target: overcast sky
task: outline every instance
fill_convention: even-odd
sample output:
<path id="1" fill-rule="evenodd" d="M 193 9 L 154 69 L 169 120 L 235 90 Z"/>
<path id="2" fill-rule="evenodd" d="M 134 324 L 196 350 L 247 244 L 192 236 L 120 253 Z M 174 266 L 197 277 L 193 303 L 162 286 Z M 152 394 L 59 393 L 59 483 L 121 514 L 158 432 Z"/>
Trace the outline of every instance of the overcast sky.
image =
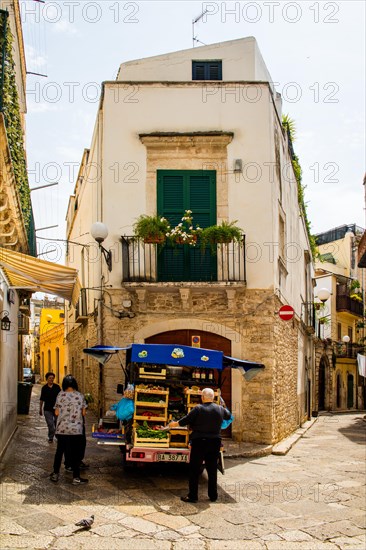
<path id="1" fill-rule="evenodd" d="M 64 238 L 66 210 L 69 196 L 73 191 L 79 162 L 84 148 L 90 145 L 98 103 L 101 81 L 115 79 L 121 62 L 175 51 L 192 47 L 192 20 L 207 9 L 209 13 L 196 25 L 195 35 L 204 45 L 254 35 L 277 90 L 283 95 L 283 112 L 288 114 L 296 121 L 297 137 L 294 145 L 302 167 L 312 231 L 316 233 L 344 224 L 365 225 L 363 190 L 365 135 L 365 27 L 365 3 L 361 1 L 306 1 L 206 2 L 186 1 L 136 2 L 48 1 L 44 4 L 31 0 L 21 2 L 28 72 L 47 74 L 47 79 L 29 74 L 27 85 L 27 151 L 31 188 L 58 181 L 59 185 L 46 190 L 33 192 L 32 197 L 37 228 L 58 224 L 58 228 L 37 232 L 43 238 Z"/>

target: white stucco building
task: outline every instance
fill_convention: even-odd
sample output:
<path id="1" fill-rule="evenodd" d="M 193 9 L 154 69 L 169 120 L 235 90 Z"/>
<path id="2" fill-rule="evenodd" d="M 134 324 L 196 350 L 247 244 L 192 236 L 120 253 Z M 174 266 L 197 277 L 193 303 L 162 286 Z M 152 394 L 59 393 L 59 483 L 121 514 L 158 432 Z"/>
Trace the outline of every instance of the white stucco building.
<path id="1" fill-rule="evenodd" d="M 200 336 L 202 347 L 221 349 L 227 354 L 264 363 L 265 371 L 247 383 L 235 372 L 229 373 L 223 388 L 224 396 L 234 412 L 233 436 L 259 442 L 275 442 L 293 431 L 312 411 L 311 396 L 313 358 L 312 333 L 308 329 L 308 303 L 312 302 L 312 259 L 304 220 L 299 209 L 297 184 L 292 168 L 288 138 L 281 125 L 281 102 L 254 38 L 250 37 L 133 61 L 122 64 L 116 81 L 104 83 L 91 146 L 84 153 L 74 194 L 70 199 L 67 215 L 68 265 L 78 269 L 83 291 L 79 307 L 68 311 L 68 362 L 85 382 L 84 390 L 92 392 L 107 406 L 117 400 L 116 385 L 122 378 L 118 361 L 107 363 L 99 384 L 99 370 L 94 361 L 81 354 L 81 348 L 101 343 L 123 346 L 133 341 L 190 344 L 193 336 Z M 205 227 L 225 220 L 236 221 L 245 236 L 243 243 L 219 246 L 216 253 L 183 247 L 173 251 L 132 241 L 133 225 L 139 215 L 157 213 L 177 224 L 186 209 L 192 210 L 194 221 Z M 105 223 L 110 231 L 102 246 L 113 253 L 111 271 L 90 235 L 90 228 L 96 220 Z M 291 321 L 282 321 L 277 313 L 282 304 L 290 304 L 296 313 Z"/>

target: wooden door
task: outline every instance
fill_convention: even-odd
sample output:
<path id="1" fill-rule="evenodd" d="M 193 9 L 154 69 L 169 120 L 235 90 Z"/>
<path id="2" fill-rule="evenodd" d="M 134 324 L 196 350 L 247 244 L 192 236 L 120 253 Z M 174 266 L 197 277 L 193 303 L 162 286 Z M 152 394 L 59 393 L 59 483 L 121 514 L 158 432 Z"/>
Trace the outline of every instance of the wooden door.
<path id="1" fill-rule="evenodd" d="M 354 407 L 354 378 L 352 374 L 348 374 L 347 379 L 347 408 L 350 409 Z"/>
<path id="2" fill-rule="evenodd" d="M 325 373 L 325 364 L 323 358 L 322 358 L 320 362 L 319 368 L 318 389 L 318 410 L 321 411 L 325 410 L 325 392 L 326 388 Z"/>

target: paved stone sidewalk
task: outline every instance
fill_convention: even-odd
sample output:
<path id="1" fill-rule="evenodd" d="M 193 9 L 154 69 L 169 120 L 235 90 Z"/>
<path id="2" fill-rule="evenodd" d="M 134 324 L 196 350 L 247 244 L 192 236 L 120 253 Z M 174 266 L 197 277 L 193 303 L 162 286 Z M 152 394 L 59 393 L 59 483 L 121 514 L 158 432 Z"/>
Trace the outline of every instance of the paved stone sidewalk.
<path id="1" fill-rule="evenodd" d="M 57 485 L 49 481 L 55 447 L 47 443 L 47 430 L 44 420 L 38 414 L 39 387 L 35 386 L 30 416 L 19 416 L 19 427 L 2 463 L 0 473 L 1 501 L 0 548 L 61 549 L 188 550 L 324 550 L 342 549 L 359 550 L 366 548 L 365 531 L 365 423 L 362 414 L 324 415 L 300 434 L 295 445 L 287 445 L 286 456 L 273 455 L 226 460 L 226 476 L 219 475 L 220 497 L 217 503 L 211 503 L 206 496 L 207 486 L 204 477 L 200 489 L 200 501 L 196 504 L 183 504 L 179 497 L 187 492 L 187 471 L 184 465 L 156 465 L 127 474 L 122 469 L 120 453 L 117 448 L 104 449 L 89 440 L 86 459 L 91 466 L 86 475 L 90 481 L 88 485 L 76 487 L 71 484 L 71 475 L 63 472 Z M 75 526 L 75 522 L 92 513 L 96 521 L 88 532 Z M 252 453 L 260 449 L 241 446 L 238 452 Z"/>

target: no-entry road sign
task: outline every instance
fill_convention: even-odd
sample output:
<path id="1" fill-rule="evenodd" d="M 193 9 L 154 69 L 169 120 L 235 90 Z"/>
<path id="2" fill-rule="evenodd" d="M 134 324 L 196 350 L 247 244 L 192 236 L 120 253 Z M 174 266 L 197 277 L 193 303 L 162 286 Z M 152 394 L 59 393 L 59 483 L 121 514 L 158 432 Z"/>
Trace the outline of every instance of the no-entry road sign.
<path id="1" fill-rule="evenodd" d="M 287 305 L 285 305 L 281 307 L 279 311 L 279 315 L 282 320 L 290 320 L 293 318 L 294 314 L 294 310 L 291 306 Z"/>

